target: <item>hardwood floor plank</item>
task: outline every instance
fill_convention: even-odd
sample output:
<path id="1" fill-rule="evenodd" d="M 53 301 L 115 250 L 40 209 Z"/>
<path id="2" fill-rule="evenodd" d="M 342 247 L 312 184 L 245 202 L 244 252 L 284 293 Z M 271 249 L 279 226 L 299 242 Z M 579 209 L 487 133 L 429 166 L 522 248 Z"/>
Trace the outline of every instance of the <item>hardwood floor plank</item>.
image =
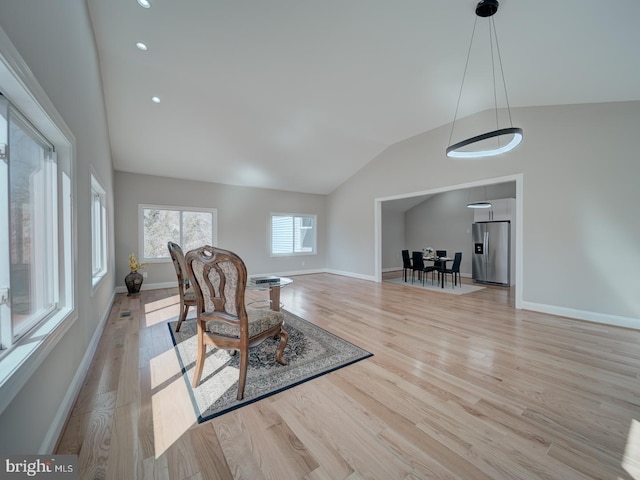
<path id="1" fill-rule="evenodd" d="M 127 404 L 120 407 L 116 407 L 113 422 L 113 428 L 107 462 L 106 474 L 105 479 L 119 480 L 130 476 L 132 472 L 138 472 L 137 463 L 139 458 L 137 444 L 137 409 L 135 404 Z"/>
<path id="2" fill-rule="evenodd" d="M 209 422 L 198 427 L 191 429 L 189 433 L 194 450 L 197 454 L 196 459 L 202 478 L 213 480 L 229 480 L 233 478 L 232 473 L 226 461 L 224 453 L 212 424 Z"/>
<path id="3" fill-rule="evenodd" d="M 309 451 L 313 452 L 314 458 L 318 464 L 317 468 L 307 474 L 304 478 L 315 479 L 327 478 L 336 479 L 346 478 L 353 473 L 353 468 L 333 447 L 331 441 L 325 438 L 324 433 L 326 426 L 323 418 L 313 414 L 314 398 L 309 396 L 309 392 L 317 390 L 304 384 L 292 390 L 292 395 L 280 396 L 274 405 L 278 410 L 283 419 Z M 326 388 L 330 388 L 332 392 L 337 389 L 324 382 Z"/>
<path id="4" fill-rule="evenodd" d="M 237 410 L 226 415 L 216 418 L 214 423 L 214 427 L 226 460 L 228 467 L 231 472 L 234 479 L 251 480 L 261 480 L 267 478 L 261 469 L 260 462 L 260 458 L 256 458 L 250 435 L 244 433 L 245 426 Z M 253 407 L 249 405 L 247 408 Z"/>
<path id="5" fill-rule="evenodd" d="M 138 478 L 142 480 L 171 480 L 169 475 L 168 466 L 166 460 L 166 456 L 161 456 L 160 458 L 150 457 L 143 459 L 143 461 L 139 463 L 138 474 Z"/>
<path id="6" fill-rule="evenodd" d="M 303 477 L 318 467 L 319 463 L 309 452 L 305 445 L 282 419 L 271 406 L 270 402 L 261 402 L 261 404 L 252 405 L 253 408 L 245 408 L 238 412 L 246 432 L 253 447 L 253 456 L 260 459 L 259 464 L 262 471 L 266 477 L 295 480 Z M 287 472 L 282 472 L 280 468 L 281 464 L 288 464 Z"/>
<path id="7" fill-rule="evenodd" d="M 492 287 L 461 296 L 327 274 L 298 275 L 280 294 L 287 310 L 373 353 L 372 357 L 198 425 L 166 323 L 178 314 L 177 288 L 144 291 L 137 297 L 117 295 L 85 380 L 55 452 L 79 454 L 79 478 L 172 479 L 352 479 L 511 479 L 636 479 L 640 461 L 640 331 L 514 309 L 514 288 Z M 264 292 L 248 292 L 248 298 L 259 300 Z"/>

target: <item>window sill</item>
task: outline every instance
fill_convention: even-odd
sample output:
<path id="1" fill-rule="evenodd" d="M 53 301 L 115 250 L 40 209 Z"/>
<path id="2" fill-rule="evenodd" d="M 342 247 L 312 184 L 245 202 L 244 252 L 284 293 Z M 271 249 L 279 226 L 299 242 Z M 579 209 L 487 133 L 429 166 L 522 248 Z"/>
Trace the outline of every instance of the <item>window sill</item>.
<path id="1" fill-rule="evenodd" d="M 107 272 L 106 271 L 92 278 L 91 296 L 93 296 L 98 289 L 99 286 L 102 281 L 106 276 Z"/>
<path id="2" fill-rule="evenodd" d="M 52 350 L 77 319 L 76 312 L 68 308 L 58 312 L 22 338 L 13 346 L 0 354 L 0 413 L 2 413 L 23 387 Z"/>

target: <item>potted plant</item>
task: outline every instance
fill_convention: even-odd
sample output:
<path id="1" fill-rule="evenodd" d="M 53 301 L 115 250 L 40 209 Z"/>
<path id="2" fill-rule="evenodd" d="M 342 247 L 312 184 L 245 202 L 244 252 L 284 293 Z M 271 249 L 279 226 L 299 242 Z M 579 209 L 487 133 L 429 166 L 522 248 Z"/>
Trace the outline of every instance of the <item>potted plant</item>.
<path id="1" fill-rule="evenodd" d="M 129 264 L 130 272 L 125 278 L 125 284 L 127 288 L 128 292 L 128 296 L 135 295 L 139 293 L 141 286 L 143 282 L 143 275 L 137 271 L 145 268 L 145 264 L 141 263 L 136 257 L 134 253 L 131 253 L 128 258 Z"/>

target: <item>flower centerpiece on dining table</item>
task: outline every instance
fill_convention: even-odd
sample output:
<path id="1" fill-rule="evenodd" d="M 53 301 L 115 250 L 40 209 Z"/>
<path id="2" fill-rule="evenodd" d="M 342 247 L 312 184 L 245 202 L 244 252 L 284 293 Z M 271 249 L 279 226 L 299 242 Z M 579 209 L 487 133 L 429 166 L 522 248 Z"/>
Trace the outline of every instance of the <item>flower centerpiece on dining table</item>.
<path id="1" fill-rule="evenodd" d="M 424 256 L 427 258 L 434 258 L 436 257 L 435 252 L 435 250 L 431 247 L 427 247 L 425 250 Z"/>
<path id="2" fill-rule="evenodd" d="M 137 270 L 144 269 L 146 265 L 140 262 L 136 257 L 134 253 L 131 253 L 128 258 L 130 272 L 125 278 L 125 284 L 127 288 L 128 292 L 128 297 L 139 293 L 141 286 L 143 282 L 143 275 Z"/>

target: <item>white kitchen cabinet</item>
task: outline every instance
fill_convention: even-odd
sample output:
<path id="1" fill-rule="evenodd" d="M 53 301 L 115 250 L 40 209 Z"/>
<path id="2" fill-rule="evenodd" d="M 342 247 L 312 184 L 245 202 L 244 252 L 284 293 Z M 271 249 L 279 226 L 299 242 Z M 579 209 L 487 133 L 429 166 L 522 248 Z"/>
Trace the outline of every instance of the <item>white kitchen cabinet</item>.
<path id="1" fill-rule="evenodd" d="M 489 200 L 493 207 L 485 209 L 476 209 L 474 213 L 474 222 L 493 221 L 509 221 L 514 220 L 515 214 L 515 198 L 508 198 L 504 199 Z"/>

